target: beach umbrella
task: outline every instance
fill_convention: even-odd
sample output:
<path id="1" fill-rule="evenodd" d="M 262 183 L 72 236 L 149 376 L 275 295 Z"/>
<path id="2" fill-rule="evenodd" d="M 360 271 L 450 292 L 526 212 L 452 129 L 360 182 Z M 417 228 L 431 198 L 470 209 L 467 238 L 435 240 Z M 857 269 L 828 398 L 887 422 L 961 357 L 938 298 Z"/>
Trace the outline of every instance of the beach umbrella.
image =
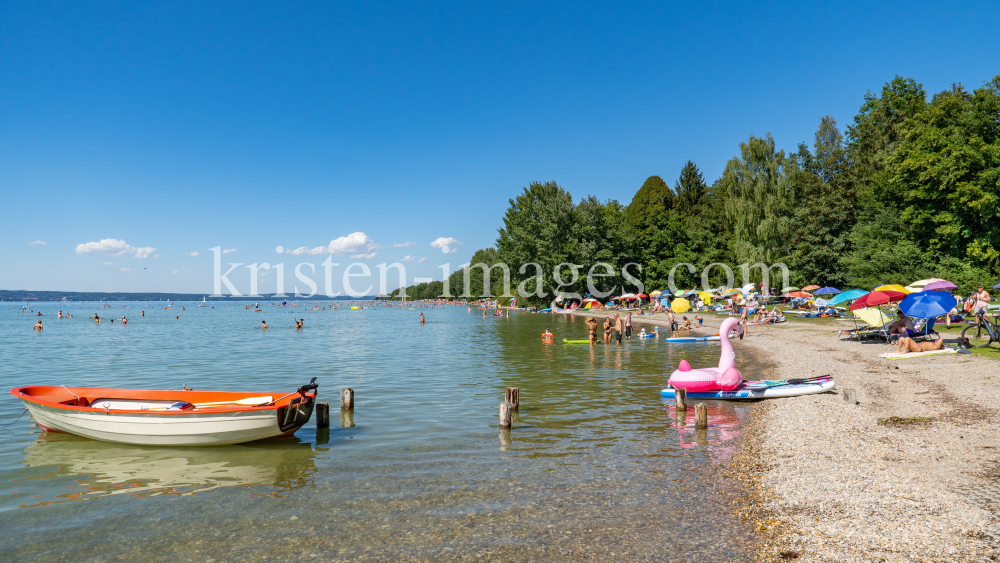
<path id="1" fill-rule="evenodd" d="M 1000 289 L 1000 283 L 999 283 L 995 285 L 994 284 L 993 289 Z"/>
<path id="2" fill-rule="evenodd" d="M 673 312 L 678 313 L 684 313 L 690 309 L 690 303 L 687 299 L 679 298 L 672 302 L 670 307 Z"/>
<path id="3" fill-rule="evenodd" d="M 927 284 L 923 287 L 923 291 L 932 291 L 945 292 L 957 289 L 957 286 L 951 282 L 946 280 L 939 280 Z"/>
<path id="4" fill-rule="evenodd" d="M 739 291 L 738 289 L 728 289 L 724 291 L 721 293 L 724 295 L 732 295 L 740 292 Z"/>
<path id="5" fill-rule="evenodd" d="M 684 295 L 686 292 L 686 290 L 682 290 L 678 289 L 680 290 L 675 290 L 673 293 L 673 295 L 678 297 Z"/>
<path id="6" fill-rule="evenodd" d="M 901 301 L 906 297 L 907 293 L 888 290 L 874 291 L 866 294 L 857 299 L 849 308 L 851 311 L 856 310 L 871 306 L 875 306 L 891 302 Z"/>
<path id="7" fill-rule="evenodd" d="M 946 281 L 939 278 L 927 278 L 929 279 L 919 280 L 911 283 L 905 288 L 911 293 L 925 290 L 925 286 L 931 283 L 939 281 Z"/>
<path id="8" fill-rule="evenodd" d="M 928 319 L 947 314 L 957 303 L 956 299 L 948 293 L 940 291 L 930 290 L 909 294 L 900 302 L 899 307 L 906 315 L 915 318 L 921 318 Z"/>
<path id="9" fill-rule="evenodd" d="M 820 287 L 819 285 L 808 285 L 800 289 L 803 291 L 809 291 L 817 289 L 821 288 Z"/>
<path id="10" fill-rule="evenodd" d="M 788 286 L 790 287 L 783 288 L 780 293 L 787 293 L 793 291 L 799 291 L 801 288 L 793 286 Z"/>
<path id="11" fill-rule="evenodd" d="M 858 299 L 869 292 L 862 290 L 848 290 L 839 294 L 828 302 L 828 305 L 832 306 L 841 303 Z"/>
<path id="12" fill-rule="evenodd" d="M 839 289 L 832 287 L 824 287 L 812 292 L 816 295 L 825 295 L 841 293 Z"/>
<path id="13" fill-rule="evenodd" d="M 649 296 L 656 297 L 662 294 L 663 292 L 659 290 L 655 290 L 649 294 L 651 295 Z"/>
<path id="14" fill-rule="evenodd" d="M 702 299 L 706 303 L 710 301 L 714 298 L 713 294 L 709 292 L 701 291 L 703 292 L 698 293 L 698 297 Z"/>
<path id="15" fill-rule="evenodd" d="M 632 299 L 636 298 L 636 295 L 632 293 L 626 293 L 628 294 L 624 294 L 620 297 L 623 299 Z"/>
<path id="16" fill-rule="evenodd" d="M 812 298 L 812 295 L 805 292 L 800 291 L 796 292 L 792 292 L 784 294 L 785 297 L 800 298 Z"/>
<path id="17" fill-rule="evenodd" d="M 873 291 L 893 291 L 905 294 L 911 293 L 911 291 L 905 288 L 898 284 L 884 284 L 874 288 Z"/>
<path id="18" fill-rule="evenodd" d="M 751 283 L 749 283 L 745 285 L 739 290 L 742 292 L 749 292 L 754 290 L 755 286 L 755 284 Z"/>

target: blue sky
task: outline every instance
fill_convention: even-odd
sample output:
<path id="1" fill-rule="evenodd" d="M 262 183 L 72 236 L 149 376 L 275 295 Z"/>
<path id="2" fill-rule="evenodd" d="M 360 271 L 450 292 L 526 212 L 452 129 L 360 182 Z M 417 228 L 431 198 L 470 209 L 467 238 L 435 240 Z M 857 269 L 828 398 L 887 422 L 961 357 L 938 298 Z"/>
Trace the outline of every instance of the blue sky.
<path id="1" fill-rule="evenodd" d="M 914 78 L 933 93 L 958 82 L 974 88 L 1000 72 L 1000 12 L 995 3 L 712 3 L 630 3 L 623 8 L 600 3 L 262 3 L 26 3 L 0 3 L 0 289 L 211 292 L 213 246 L 232 250 L 226 262 L 285 262 L 286 286 L 291 287 L 298 262 L 322 263 L 326 254 L 277 255 L 275 246 L 345 251 L 333 261 L 377 264 L 405 259 L 409 278 L 440 276 L 439 264 L 458 265 L 495 240 L 507 202 L 532 181 L 556 180 L 577 198 L 590 194 L 627 203 L 646 177 L 656 173 L 672 184 L 689 158 L 713 181 L 749 134 L 771 133 L 786 150 L 811 139 L 822 115 L 833 115 L 844 128 L 857 112 L 866 91 L 876 91 L 896 74 Z M 241 292 L 248 288 L 248 273 L 230 275 Z M 448 255 L 430 244 L 451 237 Z M 260 291 L 274 291 L 273 275 L 261 281 Z"/>

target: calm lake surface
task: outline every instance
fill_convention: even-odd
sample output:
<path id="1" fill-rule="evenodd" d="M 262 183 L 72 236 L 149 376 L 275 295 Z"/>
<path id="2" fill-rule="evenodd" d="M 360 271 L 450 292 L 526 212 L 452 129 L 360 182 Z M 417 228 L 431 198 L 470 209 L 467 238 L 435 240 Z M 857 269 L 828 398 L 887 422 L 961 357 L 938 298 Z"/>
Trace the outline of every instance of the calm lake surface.
<path id="1" fill-rule="evenodd" d="M 233 303 L 176 303 L 167 311 L 163 304 L 31 304 L 36 314 L 21 312 L 21 303 L 0 303 L 0 377 L 6 398 L 0 402 L 0 451 L 0 561 L 120 561 L 547 560 L 747 560 L 753 534 L 721 499 L 719 468 L 735 450 L 748 405 L 711 403 L 709 432 L 694 432 L 692 411 L 681 421 L 658 393 L 681 358 L 698 367 L 718 364 L 719 343 L 673 344 L 633 339 L 620 346 L 563 345 L 561 338 L 587 338 L 583 318 L 521 313 L 499 319 L 453 305 L 421 308 L 329 309 L 329 302 L 285 307 L 265 305 L 259 314 Z M 33 384 L 118 387 L 290 392 L 317 376 L 320 400 L 331 403 L 331 429 L 318 431 L 313 420 L 293 438 L 214 448 L 146 448 L 103 443 L 61 434 L 44 434 L 26 415 L 10 425 L 24 408 L 6 389 Z M 521 387 L 521 406 L 510 434 L 498 430 L 497 415 L 506 385 Z M 339 414 L 339 388 L 352 387 L 357 395 L 353 417 Z M 736 358 L 745 378 L 757 378 L 753 365 Z M 92 321 L 95 312 L 105 319 L 127 316 L 130 323 Z M 540 334 L 549 327 L 557 343 L 541 344 Z M 46 329 L 39 335 L 30 328 L 40 317 Z M 294 330 L 293 317 L 305 319 L 303 330 Z M 75 318 L 56 319 L 59 309 Z"/>

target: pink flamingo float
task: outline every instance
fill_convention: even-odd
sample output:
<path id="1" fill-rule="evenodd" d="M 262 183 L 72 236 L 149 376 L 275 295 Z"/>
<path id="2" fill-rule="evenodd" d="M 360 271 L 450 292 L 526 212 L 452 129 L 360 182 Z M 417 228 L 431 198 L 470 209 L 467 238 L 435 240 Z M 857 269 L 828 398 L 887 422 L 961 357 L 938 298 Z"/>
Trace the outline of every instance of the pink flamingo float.
<path id="1" fill-rule="evenodd" d="M 682 388 L 689 392 L 731 391 L 739 387 L 743 381 L 742 375 L 735 367 L 735 353 L 729 339 L 730 330 L 735 329 L 741 341 L 745 332 L 736 318 L 731 317 L 724 320 L 720 327 L 721 354 L 718 368 L 707 368 L 693 369 L 685 359 L 681 361 L 678 369 L 671 374 L 668 382 L 674 388 Z"/>

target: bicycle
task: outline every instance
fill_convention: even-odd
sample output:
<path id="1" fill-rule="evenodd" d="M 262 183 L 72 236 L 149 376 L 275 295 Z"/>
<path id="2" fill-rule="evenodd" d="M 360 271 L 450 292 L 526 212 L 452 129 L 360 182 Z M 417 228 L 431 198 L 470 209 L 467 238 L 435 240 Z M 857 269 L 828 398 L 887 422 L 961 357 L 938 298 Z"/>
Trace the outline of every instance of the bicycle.
<path id="1" fill-rule="evenodd" d="M 970 347 L 981 348 L 989 347 L 992 342 L 996 342 L 1000 343 L 1000 322 L 995 316 L 993 321 L 983 316 L 977 316 L 977 323 L 964 328 L 961 335 L 962 338 Z"/>

